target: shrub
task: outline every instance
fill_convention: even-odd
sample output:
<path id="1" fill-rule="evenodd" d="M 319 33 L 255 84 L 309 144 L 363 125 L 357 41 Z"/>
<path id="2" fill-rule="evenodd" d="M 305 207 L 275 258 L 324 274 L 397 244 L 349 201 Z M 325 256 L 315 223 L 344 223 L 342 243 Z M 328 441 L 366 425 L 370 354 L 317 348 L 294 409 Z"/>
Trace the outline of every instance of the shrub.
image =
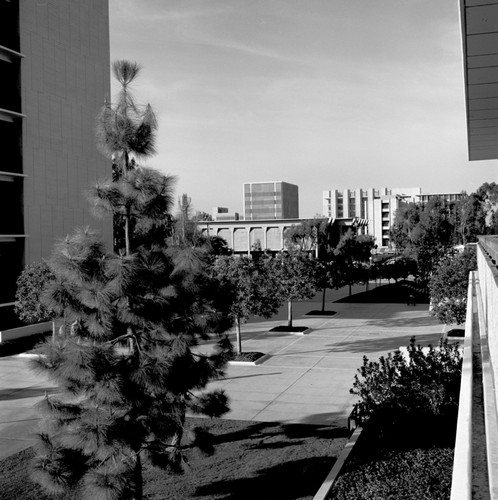
<path id="1" fill-rule="evenodd" d="M 20 320 L 28 324 L 50 321 L 54 319 L 54 313 L 45 306 L 41 299 L 47 285 L 55 280 L 55 276 L 45 261 L 27 265 L 18 278 L 14 309 Z"/>
<path id="2" fill-rule="evenodd" d="M 442 323 L 449 324 L 453 323 L 460 324 L 465 323 L 467 303 L 467 294 L 469 275 L 470 271 L 475 270 L 477 266 L 476 253 L 476 248 L 467 248 L 463 252 L 448 256 L 441 260 L 438 266 L 430 279 L 429 284 L 432 305 L 431 314 L 435 316 Z"/>
<path id="3" fill-rule="evenodd" d="M 415 345 L 415 338 L 412 337 L 405 357 L 400 350 L 381 357 L 378 362 L 370 362 L 366 356 L 363 359 L 363 366 L 359 368 L 350 393 L 361 397 L 354 407 L 358 422 L 364 426 L 374 422 L 381 432 L 392 430 L 401 425 L 406 426 L 407 420 L 419 425 L 426 419 L 455 417 L 457 411 L 459 394 L 462 357 L 458 349 L 458 344 L 451 344 L 446 340 L 441 340 L 437 348 L 430 346 L 426 351 L 419 345 Z"/>

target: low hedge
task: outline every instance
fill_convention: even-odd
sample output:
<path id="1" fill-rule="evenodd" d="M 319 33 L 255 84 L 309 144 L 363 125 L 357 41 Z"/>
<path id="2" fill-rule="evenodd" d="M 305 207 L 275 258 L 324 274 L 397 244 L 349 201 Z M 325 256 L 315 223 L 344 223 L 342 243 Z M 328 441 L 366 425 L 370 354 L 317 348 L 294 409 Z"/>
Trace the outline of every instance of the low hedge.
<path id="1" fill-rule="evenodd" d="M 453 457 L 453 448 L 433 448 L 425 449 L 404 450 L 393 452 L 384 451 L 376 460 L 365 463 L 351 462 L 335 484 L 331 498 L 339 500 L 444 500 L 450 498 Z"/>

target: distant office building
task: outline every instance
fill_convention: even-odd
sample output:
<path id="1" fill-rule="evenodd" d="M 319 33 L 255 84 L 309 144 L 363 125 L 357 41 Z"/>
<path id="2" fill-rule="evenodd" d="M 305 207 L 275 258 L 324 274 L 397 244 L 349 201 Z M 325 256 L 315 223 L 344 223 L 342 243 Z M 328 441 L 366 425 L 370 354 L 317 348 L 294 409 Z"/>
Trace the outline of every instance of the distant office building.
<path id="1" fill-rule="evenodd" d="M 244 220 L 283 219 L 299 218 L 299 205 L 298 186 L 286 182 L 278 181 L 270 182 L 252 182 L 244 184 Z"/>
<path id="2" fill-rule="evenodd" d="M 240 217 L 238 212 L 229 212 L 229 209 L 224 207 L 213 207 L 212 212 L 212 219 L 215 221 L 240 220 Z"/>
<path id="3" fill-rule="evenodd" d="M 462 197 L 466 196 L 464 192 L 458 192 L 456 193 L 427 193 L 418 195 L 418 199 L 421 203 L 425 203 L 432 199 L 443 199 L 449 202 L 459 201 Z"/>
<path id="4" fill-rule="evenodd" d="M 323 214 L 331 219 L 357 217 L 367 220 L 367 233 L 375 237 L 378 247 L 391 247 L 390 233 L 394 220 L 395 212 L 403 203 L 416 202 L 425 203 L 431 199 L 441 198 L 447 201 L 457 201 L 463 197 L 464 193 L 422 193 L 421 187 L 401 188 L 382 188 L 331 190 L 323 191 Z"/>
<path id="5" fill-rule="evenodd" d="M 356 217 L 367 220 L 367 233 L 375 237 L 376 243 L 379 247 L 387 247 L 391 246 L 390 237 L 390 232 L 396 210 L 404 203 L 417 201 L 421 192 L 420 188 L 385 188 L 381 188 L 330 190 L 323 192 L 323 214 L 332 219 L 341 218 Z"/>
<path id="6" fill-rule="evenodd" d="M 98 179 L 110 175 L 111 164 L 97 151 L 94 131 L 96 115 L 110 92 L 108 0 L 44 0 L 0 0 L 0 139 L 2 154 L 0 179 L 0 330 L 10 321 L 17 277 L 25 265 L 50 256 L 56 238 L 72 233 L 75 227 L 89 225 L 101 231 L 107 242 L 112 243 L 112 221 L 100 221 L 90 216 L 85 190 Z"/>
<path id="7" fill-rule="evenodd" d="M 197 227 L 203 234 L 223 238 L 226 242 L 228 247 L 236 254 L 250 254 L 255 250 L 266 250 L 272 252 L 279 252 L 287 249 L 286 238 L 286 232 L 293 226 L 301 224 L 305 219 L 282 219 L 278 220 L 272 219 L 249 221 L 242 220 L 208 221 L 199 221 Z M 346 233 L 349 229 L 362 234 L 364 221 L 356 218 L 330 220 L 333 238 L 338 242 L 341 236 Z M 323 222 L 329 222 L 324 217 Z"/>

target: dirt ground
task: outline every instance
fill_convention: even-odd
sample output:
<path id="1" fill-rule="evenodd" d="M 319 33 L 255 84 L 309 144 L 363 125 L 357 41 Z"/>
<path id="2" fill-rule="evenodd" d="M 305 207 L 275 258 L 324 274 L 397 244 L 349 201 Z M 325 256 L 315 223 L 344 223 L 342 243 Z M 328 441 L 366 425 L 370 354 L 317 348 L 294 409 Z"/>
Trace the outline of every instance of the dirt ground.
<path id="1" fill-rule="evenodd" d="M 348 434 L 347 429 L 305 425 L 238 421 L 209 419 L 189 419 L 190 426 L 207 425 L 215 436 L 215 454 L 206 456 L 196 450 L 187 452 L 189 470 L 185 475 L 175 476 L 156 469 L 147 468 L 144 475 L 145 483 L 145 499 L 189 500 L 213 500 L 217 499 L 244 500 L 254 499 L 263 500 L 304 500 L 312 499 L 346 443 Z M 34 452 L 29 449 L 0 462 L 0 499 L 47 500 L 55 498 L 47 495 L 29 479 L 29 461 Z M 75 500 L 74 496 L 61 498 Z"/>

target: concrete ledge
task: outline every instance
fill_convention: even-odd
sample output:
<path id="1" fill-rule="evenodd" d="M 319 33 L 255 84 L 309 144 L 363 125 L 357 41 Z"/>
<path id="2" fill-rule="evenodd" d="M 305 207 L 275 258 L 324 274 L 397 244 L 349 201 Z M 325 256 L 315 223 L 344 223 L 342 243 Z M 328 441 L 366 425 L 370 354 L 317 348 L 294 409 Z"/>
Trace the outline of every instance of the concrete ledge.
<path id="1" fill-rule="evenodd" d="M 52 331 L 52 322 L 47 322 L 41 323 L 0 331 L 0 343 L 7 341 L 12 340 L 38 334 Z"/>
<path id="2" fill-rule="evenodd" d="M 254 361 L 228 361 L 228 365 L 235 366 L 256 366 L 261 364 L 265 361 L 271 357 L 271 355 L 269 354 L 265 354 L 265 355 L 261 357 Z"/>
<path id="3" fill-rule="evenodd" d="M 495 392 L 494 373 L 489 350 L 488 335 L 483 308 L 483 300 L 479 281 L 477 281 L 477 299 L 479 326 L 479 330 L 481 349 L 482 378 L 484 405 L 484 413 L 486 436 L 486 445 L 490 499 L 498 499 L 498 419 Z"/>
<path id="4" fill-rule="evenodd" d="M 359 437 L 363 429 L 359 426 L 352 434 L 328 475 L 318 491 L 313 498 L 313 500 L 326 500 L 337 478 Z"/>
<path id="5" fill-rule="evenodd" d="M 473 322 L 475 310 L 474 303 L 475 280 L 474 272 L 470 272 L 467 298 L 467 305 L 466 322 L 462 368 L 460 393 L 453 467 L 451 490 L 451 500 L 471 500 L 472 496 L 472 389 L 473 381 L 472 350 Z"/>

